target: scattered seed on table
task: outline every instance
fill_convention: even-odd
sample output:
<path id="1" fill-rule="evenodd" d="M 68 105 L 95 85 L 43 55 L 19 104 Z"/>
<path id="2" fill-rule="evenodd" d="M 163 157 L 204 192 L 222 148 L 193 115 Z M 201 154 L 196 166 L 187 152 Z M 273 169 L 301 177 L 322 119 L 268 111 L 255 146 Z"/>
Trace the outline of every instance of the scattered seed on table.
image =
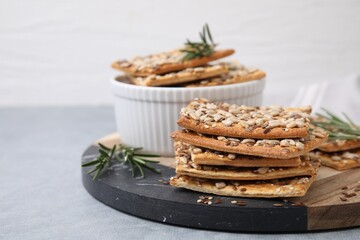
<path id="1" fill-rule="evenodd" d="M 246 206 L 247 205 L 246 202 L 240 201 L 239 200 L 236 204 L 239 206 Z"/>
<path id="2" fill-rule="evenodd" d="M 343 201 L 347 201 L 347 198 L 343 197 L 340 197 L 340 200 Z"/>
<path id="3" fill-rule="evenodd" d="M 281 203 L 276 203 L 274 204 L 273 205 L 273 206 L 278 207 L 283 207 L 285 205 Z"/>

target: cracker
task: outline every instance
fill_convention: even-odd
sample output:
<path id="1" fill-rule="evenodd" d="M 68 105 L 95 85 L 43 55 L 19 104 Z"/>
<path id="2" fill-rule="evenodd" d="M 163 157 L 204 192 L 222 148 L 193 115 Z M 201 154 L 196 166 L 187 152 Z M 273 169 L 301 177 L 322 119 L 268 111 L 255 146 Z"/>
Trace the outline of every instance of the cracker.
<path id="1" fill-rule="evenodd" d="M 225 64 L 217 64 L 215 65 L 209 65 L 201 67 L 190 68 L 177 72 L 169 73 L 162 75 L 152 75 L 144 77 L 131 77 L 133 82 L 137 85 L 146 86 L 165 86 L 183 83 L 196 80 L 215 76 L 223 74 L 228 72 L 228 66 Z"/>
<path id="2" fill-rule="evenodd" d="M 348 151 L 334 152 L 330 153 L 319 151 L 313 151 L 312 154 L 313 154 L 319 158 L 322 164 L 322 165 L 330 167 L 340 171 L 360 167 L 360 148 L 356 149 L 355 149 Z"/>
<path id="3" fill-rule="evenodd" d="M 196 164 L 209 165 L 213 165 L 222 166 L 222 165 L 238 167 L 295 167 L 301 165 L 300 157 L 296 157 L 287 159 L 279 159 L 275 158 L 259 157 L 243 155 L 238 155 L 233 160 L 228 157 L 229 153 L 220 153 L 220 157 L 218 154 L 207 152 L 205 153 L 195 154 L 191 154 L 191 158 Z"/>
<path id="4" fill-rule="evenodd" d="M 215 135 L 248 138 L 264 139 L 295 138 L 306 137 L 309 129 L 310 117 L 309 113 L 312 109 L 308 107 L 302 108 L 293 108 L 285 109 L 280 106 L 258 107 L 241 106 L 234 104 L 212 102 L 205 99 L 195 99 L 179 112 L 181 115 L 177 123 L 181 127 L 201 133 Z"/>
<path id="5" fill-rule="evenodd" d="M 176 187 L 183 188 L 199 192 L 219 195 L 237 197 L 260 198 L 296 197 L 304 196 L 311 185 L 317 176 L 307 177 L 298 177 L 280 180 L 254 181 L 222 181 L 216 180 L 195 178 L 183 175 L 184 176 L 177 176 L 170 179 L 170 184 Z M 218 185 L 226 185 L 220 189 Z"/>
<path id="6" fill-rule="evenodd" d="M 302 161 L 301 165 L 297 167 L 285 168 L 262 167 L 258 168 L 249 168 L 227 167 L 219 167 L 211 166 L 195 165 L 190 162 L 184 163 L 178 160 L 178 164 L 176 167 L 176 171 L 177 175 L 185 175 L 193 177 L 204 178 L 208 179 L 237 180 L 262 180 L 279 179 L 300 176 L 312 176 L 316 174 L 315 167 L 312 166 L 319 163 L 318 162 Z"/>
<path id="7" fill-rule="evenodd" d="M 225 62 L 229 67 L 229 72 L 218 76 L 209 78 L 194 82 L 188 83 L 181 85 L 184 87 L 202 87 L 215 86 L 232 84 L 246 82 L 255 80 L 259 80 L 263 79 L 266 75 L 264 71 L 254 68 L 248 68 L 241 64 L 236 61 L 232 61 L 230 62 Z"/>
<path id="8" fill-rule="evenodd" d="M 282 159 L 252 156 L 235 154 L 231 153 L 220 152 L 187 144 L 182 142 L 175 142 L 175 155 L 188 157 L 196 164 L 201 165 L 222 166 L 245 167 L 295 167 L 300 166 L 301 162 L 300 157 L 296 157 L 287 159 Z"/>
<path id="9" fill-rule="evenodd" d="M 318 136 L 310 135 L 305 139 L 292 139 L 272 140 L 264 139 L 262 140 L 248 139 L 228 138 L 221 136 L 204 135 L 187 130 L 180 130 L 172 133 L 171 136 L 174 140 L 184 142 L 193 145 L 218 151 L 254 156 L 285 159 L 297 157 L 303 155 L 319 146 L 326 141 L 327 137 L 322 138 Z M 283 141 L 287 142 L 289 146 L 280 145 L 284 142 Z"/>
<path id="10" fill-rule="evenodd" d="M 318 149 L 322 151 L 329 152 L 335 152 L 349 150 L 353 149 L 360 148 L 360 139 L 357 139 L 353 140 L 339 140 L 329 141 L 321 145 Z"/>
<path id="11" fill-rule="evenodd" d="M 233 54 L 235 52 L 233 49 L 219 50 L 215 51 L 211 56 L 192 59 L 187 61 L 182 60 L 185 54 L 181 49 L 170 51 L 141 57 L 137 57 L 131 60 L 120 60 L 113 63 L 112 66 L 115 69 L 120 70 L 128 74 L 135 76 L 147 76 L 155 74 L 157 75 L 166 73 L 170 72 L 179 71 L 185 69 L 204 65 L 212 61 L 226 57 Z"/>

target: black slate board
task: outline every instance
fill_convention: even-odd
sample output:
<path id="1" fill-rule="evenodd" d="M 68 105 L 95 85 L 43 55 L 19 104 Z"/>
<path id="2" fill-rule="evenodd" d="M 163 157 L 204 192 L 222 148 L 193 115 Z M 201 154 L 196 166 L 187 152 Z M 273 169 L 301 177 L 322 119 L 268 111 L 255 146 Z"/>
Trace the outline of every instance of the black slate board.
<path id="1" fill-rule="evenodd" d="M 161 170 L 162 174 L 160 175 L 150 172 L 146 172 L 146 178 L 140 179 L 132 178 L 129 170 L 127 166 L 119 164 L 115 164 L 101 174 L 97 180 L 93 181 L 91 176 L 87 174 L 88 168 L 82 168 L 82 178 L 83 184 L 87 191 L 95 198 L 105 204 L 113 208 L 132 215 L 164 223 L 196 228 L 213 230 L 234 231 L 259 232 L 292 232 L 307 231 L 308 222 L 307 209 L 305 206 L 292 206 L 289 202 L 285 203 L 280 199 L 260 199 L 238 198 L 213 196 L 213 203 L 219 198 L 222 202 L 218 204 L 206 205 L 197 201 L 202 194 L 188 190 L 176 188 L 158 181 L 162 179 L 166 180 L 175 175 L 175 169 L 161 165 L 157 165 L 157 168 Z M 83 154 L 82 161 L 85 162 L 92 160 L 98 154 L 98 148 L 94 145 L 88 148 Z M 230 202 L 233 200 L 239 200 L 247 202 L 247 206 L 239 206 Z M 283 203 L 284 207 L 277 207 L 273 205 L 275 203 Z"/>

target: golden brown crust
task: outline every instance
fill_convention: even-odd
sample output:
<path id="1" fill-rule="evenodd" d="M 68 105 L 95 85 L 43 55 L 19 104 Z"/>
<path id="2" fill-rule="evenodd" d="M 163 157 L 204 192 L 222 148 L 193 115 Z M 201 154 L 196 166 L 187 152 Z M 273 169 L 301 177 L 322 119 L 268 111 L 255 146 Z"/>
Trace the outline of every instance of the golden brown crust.
<path id="1" fill-rule="evenodd" d="M 237 182 L 229 181 L 225 181 L 226 185 L 224 188 L 217 188 L 214 180 L 194 178 L 187 176 L 178 176 L 170 179 L 170 184 L 176 187 L 183 188 L 195 191 L 200 192 L 225 196 L 259 198 L 267 198 L 290 197 L 297 197 L 304 196 L 311 185 L 315 180 L 316 176 L 301 178 L 297 177 L 277 182 L 272 180 L 266 181 L 242 181 Z"/>
<path id="2" fill-rule="evenodd" d="M 209 127 L 206 127 L 206 124 L 181 116 L 177 122 L 179 126 L 187 129 L 206 134 L 223 136 L 236 137 L 246 138 L 265 139 L 292 138 L 297 138 L 306 137 L 308 133 L 308 127 L 296 128 L 291 128 L 286 130 L 281 127 L 269 129 L 257 128 L 251 131 L 247 131 L 245 128 L 238 124 L 228 127 L 221 123 L 214 123 L 217 125 Z"/>
<path id="3" fill-rule="evenodd" d="M 238 156 L 233 160 L 229 159 L 226 154 L 222 153 L 224 157 L 221 157 L 217 154 L 209 152 L 205 152 L 203 153 L 195 154 L 191 153 L 191 157 L 194 163 L 202 165 L 230 166 L 239 167 L 295 167 L 300 165 L 301 163 L 300 157 L 296 157 L 287 159 L 280 159 L 274 158 L 258 157 L 243 155 Z"/>
<path id="4" fill-rule="evenodd" d="M 319 150 L 327 152 L 335 152 L 349 150 L 353 149 L 360 148 L 360 139 L 355 139 L 357 140 L 343 140 L 329 141 L 324 143 L 319 147 L 318 148 Z"/>
<path id="5" fill-rule="evenodd" d="M 228 65 L 230 69 L 228 73 L 220 75 L 220 76 L 210 78 L 199 81 L 194 82 L 181 85 L 184 87 L 203 87 L 212 86 L 225 85 L 245 82 L 254 80 L 258 80 L 262 79 L 266 76 L 265 72 L 258 69 L 249 69 L 242 65 L 236 61 L 230 61 L 225 63 L 223 63 Z"/>
<path id="6" fill-rule="evenodd" d="M 333 168 L 339 171 L 342 171 L 354 168 L 360 167 L 360 148 L 354 150 L 343 152 L 334 152 L 330 153 L 319 151 L 313 151 L 311 154 L 319 158 L 322 164 L 322 165 Z M 356 157 L 356 155 L 359 157 L 352 159 L 346 157 L 347 153 L 351 153 L 351 155 Z"/>
<path id="7" fill-rule="evenodd" d="M 310 106 L 304 106 L 302 107 L 290 107 L 285 109 L 288 111 L 299 111 L 304 112 L 310 114 L 311 114 L 312 110 L 312 107 Z"/>
<path id="8" fill-rule="evenodd" d="M 226 57 L 232 55 L 235 51 L 232 49 L 227 49 L 223 50 L 218 50 L 214 52 L 211 56 L 207 57 L 198 58 L 186 61 L 182 61 L 182 55 L 179 54 L 180 50 L 175 50 L 166 54 L 169 55 L 175 54 L 179 55 L 179 59 L 174 62 L 165 63 L 166 61 L 160 64 L 155 65 L 155 67 L 153 63 L 148 64 L 148 63 L 140 66 L 131 61 L 123 60 L 114 62 L 112 65 L 113 68 L 134 76 L 148 76 L 154 74 L 162 74 L 181 70 L 185 69 L 204 65 L 212 61 Z M 143 57 L 147 58 L 148 56 Z"/>
<path id="9" fill-rule="evenodd" d="M 214 138 L 210 136 L 200 135 L 193 132 L 174 131 L 171 136 L 175 140 L 184 142 L 189 144 L 206 148 L 214 150 L 232 153 L 255 156 L 274 158 L 278 158 L 285 159 L 292 158 L 303 155 L 321 145 L 327 138 L 316 137 L 312 140 L 308 140 L 303 143 L 303 148 L 301 149 L 295 146 L 283 147 L 277 145 L 272 147 L 268 146 L 250 146 L 247 144 L 243 144 L 241 143 L 236 146 L 228 145 L 228 143 Z"/>
<path id="10" fill-rule="evenodd" d="M 266 73 L 260 70 L 256 71 L 245 76 L 237 76 L 230 78 L 226 78 L 226 77 L 222 79 L 218 78 L 214 78 L 204 79 L 203 80 L 192 83 L 184 84 L 183 87 L 189 87 L 187 88 L 198 87 L 203 87 L 216 86 L 234 84 L 247 82 L 255 80 L 259 80 L 263 79 L 266 75 Z"/>
<path id="11" fill-rule="evenodd" d="M 176 166 L 176 171 L 177 175 L 184 175 L 201 178 L 211 179 L 234 180 L 265 180 L 286 178 L 298 176 L 312 176 L 316 173 L 314 168 L 309 161 L 304 161 L 302 165 L 298 167 L 284 168 L 264 168 L 266 167 L 258 168 L 232 168 L 224 167 L 220 168 L 211 166 L 200 166 L 196 168 L 191 167 L 191 165 L 181 164 Z"/>
<path id="12" fill-rule="evenodd" d="M 191 145 L 181 142 L 175 141 L 174 145 L 175 149 L 175 156 L 184 156 L 192 161 L 196 164 L 200 165 L 221 166 L 246 167 L 295 167 L 300 166 L 301 162 L 300 157 L 286 159 L 268 158 L 244 155 L 232 154 L 221 152 L 210 150 L 212 149 L 201 148 L 197 146 Z"/>
<path id="13" fill-rule="evenodd" d="M 173 85 L 181 83 L 188 82 L 215 76 L 229 72 L 228 71 L 228 66 L 225 64 L 218 64 L 216 65 L 209 65 L 201 67 L 190 68 L 177 72 L 170 73 L 162 75 L 152 75 L 145 77 L 130 77 L 136 85 L 145 86 L 164 86 Z"/>
<path id="14" fill-rule="evenodd" d="M 291 138 L 299 138 L 307 136 L 309 128 L 311 107 L 287 108 L 287 109 L 280 106 L 264 106 L 260 107 L 248 106 L 227 103 L 213 102 L 203 98 L 196 98 L 185 107 L 180 110 L 180 117 L 177 122 L 179 126 L 201 133 L 213 135 L 247 138 L 266 139 Z M 318 131 L 318 134 L 328 135 L 322 129 L 322 133 Z"/>

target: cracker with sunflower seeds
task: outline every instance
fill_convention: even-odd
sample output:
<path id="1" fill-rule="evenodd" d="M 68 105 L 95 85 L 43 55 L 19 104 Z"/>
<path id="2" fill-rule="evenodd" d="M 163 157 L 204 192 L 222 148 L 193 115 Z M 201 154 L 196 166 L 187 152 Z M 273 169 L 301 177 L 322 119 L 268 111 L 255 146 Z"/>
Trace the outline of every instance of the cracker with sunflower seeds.
<path id="1" fill-rule="evenodd" d="M 210 149 L 217 151 L 245 155 L 264 157 L 272 158 L 287 159 L 297 157 L 303 155 L 312 150 L 318 147 L 328 139 L 326 133 L 322 133 L 322 137 L 316 136 L 311 132 L 306 138 L 292 139 L 245 139 L 220 136 L 206 135 L 188 130 L 180 130 L 172 133 L 171 136 L 175 141 L 180 141 L 192 145 Z"/>
<path id="2" fill-rule="evenodd" d="M 182 85 L 180 86 L 187 87 L 201 87 L 216 86 L 240 83 L 256 80 L 260 80 L 266 77 L 266 73 L 260 69 L 254 68 L 248 68 L 236 61 L 231 61 L 229 62 L 223 62 L 229 67 L 229 72 L 217 76 L 188 83 Z"/>
<path id="3" fill-rule="evenodd" d="M 342 171 L 354 168 L 360 167 L 360 148 L 356 148 L 358 149 L 346 150 L 348 151 L 330 152 L 325 152 L 316 150 L 311 153 L 315 155 L 315 156 L 319 158 L 322 164 L 323 165 L 329 167 L 336 169 L 334 170 Z"/>
<path id="4" fill-rule="evenodd" d="M 318 161 L 314 162 L 309 161 L 307 157 L 303 156 L 300 166 L 294 167 L 281 168 L 277 167 L 252 167 L 254 168 L 245 167 L 214 166 L 200 165 L 196 164 L 189 159 L 185 163 L 180 157 L 177 159 L 178 163 L 176 167 L 176 173 L 179 175 L 184 175 L 201 178 L 227 180 L 262 180 L 279 179 L 300 176 L 312 176 L 316 173 L 316 169 L 318 166 Z"/>
<path id="5" fill-rule="evenodd" d="M 181 175 L 170 178 L 170 185 L 180 188 L 183 188 L 199 192 L 226 196 L 256 198 L 269 198 L 292 197 L 299 197 L 304 196 L 311 185 L 315 180 L 316 176 L 296 177 L 286 179 L 255 181 L 227 181 L 229 180 L 222 181 L 211 179 L 197 178 L 184 175 Z"/>
<path id="6" fill-rule="evenodd" d="M 180 116 L 177 122 L 179 126 L 200 133 L 213 135 L 259 139 L 301 138 L 308 135 L 309 128 L 311 107 L 288 108 L 284 108 L 280 106 L 267 106 L 257 107 L 215 102 L 202 98 L 196 98 L 185 107 L 181 109 Z"/>
<path id="7" fill-rule="evenodd" d="M 260 157 L 230 153 L 222 152 L 200 147 L 184 143 L 185 142 L 175 141 L 174 145 L 175 151 L 176 156 L 183 159 L 185 162 L 187 158 L 190 158 L 192 162 L 198 165 L 220 166 L 243 167 L 297 167 L 301 165 L 301 159 L 299 156 L 297 157 L 286 159 L 272 158 L 264 157 Z"/>
<path id="8" fill-rule="evenodd" d="M 181 83 L 195 81 L 195 80 L 207 78 L 227 73 L 228 71 L 228 66 L 225 64 L 216 64 L 212 65 L 206 65 L 201 67 L 189 68 L 176 72 L 169 73 L 161 75 L 152 75 L 144 77 L 135 77 L 129 76 L 133 82 L 137 85 L 144 86 L 166 86 L 179 84 Z"/>

